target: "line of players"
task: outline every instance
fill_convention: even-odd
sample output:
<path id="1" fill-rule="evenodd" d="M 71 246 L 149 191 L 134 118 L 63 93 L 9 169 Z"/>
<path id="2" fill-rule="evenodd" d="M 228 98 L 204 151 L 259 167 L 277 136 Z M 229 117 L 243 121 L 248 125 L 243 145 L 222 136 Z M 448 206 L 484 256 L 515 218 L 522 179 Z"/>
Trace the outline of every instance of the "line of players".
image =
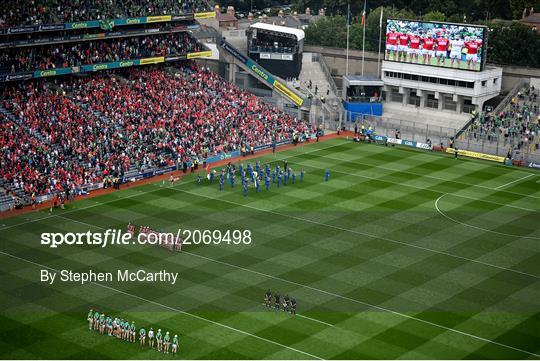
<path id="1" fill-rule="evenodd" d="M 257 194 L 260 190 L 260 184 L 264 181 L 265 187 L 268 192 L 272 183 L 276 184 L 278 189 L 282 185 L 286 186 L 289 182 L 295 184 L 297 180 L 296 172 L 289 166 L 287 160 L 283 161 L 283 170 L 278 164 L 273 171 L 268 163 L 265 166 L 264 173 L 259 161 L 256 162 L 254 168 L 249 162 L 246 168 L 241 163 L 238 168 L 238 173 L 240 176 L 244 196 L 248 196 L 248 183 L 252 184 Z M 237 178 L 237 170 L 235 165 L 229 162 L 226 168 L 222 169 L 219 175 L 219 188 L 222 192 L 226 180 L 233 189 Z M 208 172 L 207 179 L 212 184 L 216 176 L 216 171 L 214 170 Z M 299 181 L 304 182 L 305 173 L 303 169 L 299 172 Z M 198 175 L 197 181 L 200 186 L 202 182 L 201 175 Z"/>
<path id="2" fill-rule="evenodd" d="M 88 314 L 87 319 L 89 323 L 89 330 L 93 330 L 103 334 L 107 334 L 129 342 L 135 343 L 137 335 L 136 327 L 134 322 L 125 321 L 117 317 L 113 318 L 97 311 L 91 309 Z M 168 354 L 170 349 L 173 354 L 177 353 L 179 342 L 178 335 L 175 335 L 172 339 L 168 331 L 163 335 L 160 328 L 155 335 L 152 326 L 147 333 L 144 327 L 139 330 L 139 342 L 141 346 L 146 346 L 146 337 L 148 336 L 148 346 L 153 349 L 155 342 L 157 351 Z"/>
<path id="3" fill-rule="evenodd" d="M 292 315 L 296 315 L 297 301 L 293 298 L 289 298 L 288 294 L 283 297 L 282 298 L 278 292 L 274 293 L 274 295 L 272 298 L 272 293 L 269 289 L 265 292 L 264 301 L 267 308 L 272 308 L 272 299 L 274 299 L 274 308 L 278 310 L 282 309 L 282 310 L 286 312 L 290 312 Z"/>
<path id="4" fill-rule="evenodd" d="M 415 63 L 419 63 L 419 57 L 421 56 L 420 64 L 431 64 L 432 57 L 436 56 L 437 65 L 444 65 L 446 58 L 451 60 L 451 68 L 456 64 L 458 69 L 461 65 L 462 53 L 466 51 L 466 61 L 469 69 L 474 69 L 477 63 L 481 61 L 478 52 L 482 45 L 482 41 L 473 34 L 470 36 L 463 36 L 457 33 L 448 35 L 446 32 L 438 32 L 436 37 L 433 36 L 433 31 L 428 31 L 423 37 L 419 31 L 405 32 L 398 32 L 394 25 L 386 35 L 386 60 L 407 62 L 408 55 L 408 62 Z"/>

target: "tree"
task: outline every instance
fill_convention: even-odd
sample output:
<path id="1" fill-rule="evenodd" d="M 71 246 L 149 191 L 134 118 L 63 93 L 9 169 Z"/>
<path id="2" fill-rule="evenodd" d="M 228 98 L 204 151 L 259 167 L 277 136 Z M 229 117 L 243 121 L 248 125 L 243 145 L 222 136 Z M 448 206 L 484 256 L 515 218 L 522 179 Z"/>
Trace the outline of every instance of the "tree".
<path id="1" fill-rule="evenodd" d="M 533 31 L 527 26 L 518 22 L 513 22 L 509 25 L 502 22 L 490 25 L 488 36 L 488 47 L 487 52 L 488 62 L 498 64 L 507 64 L 531 67 L 540 67 L 540 57 L 537 56 L 540 54 L 540 36 Z"/>
<path id="2" fill-rule="evenodd" d="M 439 11 L 431 11 L 423 15 L 422 19 L 425 21 L 445 21 L 446 17 L 445 14 Z"/>
<path id="3" fill-rule="evenodd" d="M 305 31 L 307 44 L 331 47 L 346 48 L 346 20 L 344 16 L 331 16 L 333 17 L 326 16 L 314 23 L 309 25 Z"/>

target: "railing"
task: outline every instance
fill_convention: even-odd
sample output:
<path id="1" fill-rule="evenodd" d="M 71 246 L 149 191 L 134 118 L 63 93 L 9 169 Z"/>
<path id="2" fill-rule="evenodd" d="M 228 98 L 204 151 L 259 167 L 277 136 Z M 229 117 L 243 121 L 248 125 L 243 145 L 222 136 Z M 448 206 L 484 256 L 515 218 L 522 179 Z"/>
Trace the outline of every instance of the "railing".
<path id="1" fill-rule="evenodd" d="M 514 86 L 506 96 L 493 111 L 495 115 L 496 114 L 497 114 L 504 110 L 511 101 L 514 96 L 524 87 L 529 84 L 529 80 L 523 79 L 521 79 L 518 83 L 514 85 Z"/>
<path id="2" fill-rule="evenodd" d="M 314 53 L 314 60 L 317 61 L 320 65 L 322 70 L 325 75 L 327 81 L 336 97 L 340 97 L 340 92 L 339 92 L 331 73 L 330 69 L 323 55 L 319 53 Z"/>
<path id="3" fill-rule="evenodd" d="M 296 53 L 298 48 L 297 46 L 291 47 L 285 47 L 263 46 L 251 45 L 249 48 L 249 52 L 254 52 L 271 53 L 288 54 L 292 54 Z"/>
<path id="4" fill-rule="evenodd" d="M 378 103 L 382 102 L 382 97 L 375 97 L 357 96 L 346 96 L 347 102 L 362 103 Z"/>
<path id="5" fill-rule="evenodd" d="M 355 122 L 346 122 L 346 129 L 353 131 L 356 124 L 359 130 L 363 124 L 367 129 L 369 126 L 373 127 L 377 134 L 395 138 L 398 131 L 402 139 L 427 143 L 431 141 L 433 145 L 445 146 L 446 147 L 452 144 L 460 149 L 496 155 L 506 157 L 510 151 L 513 160 L 520 160 L 524 162 L 533 162 L 540 163 L 540 149 L 538 149 L 540 142 L 540 136 L 537 135 L 531 139 L 524 140 L 524 138 L 519 136 L 511 137 L 475 133 L 474 131 L 467 131 L 458 136 L 461 130 L 448 127 L 436 126 L 412 121 L 373 116 L 367 116 L 362 119 Z"/>

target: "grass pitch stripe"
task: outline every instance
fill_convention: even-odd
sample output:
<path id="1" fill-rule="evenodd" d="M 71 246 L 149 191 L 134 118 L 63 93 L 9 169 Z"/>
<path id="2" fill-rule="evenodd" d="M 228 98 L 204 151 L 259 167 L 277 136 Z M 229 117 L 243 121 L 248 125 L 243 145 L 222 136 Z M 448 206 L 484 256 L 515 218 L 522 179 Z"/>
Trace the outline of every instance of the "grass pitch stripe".
<path id="1" fill-rule="evenodd" d="M 138 299 L 145 302 L 176 312 L 222 327 L 260 340 L 307 356 L 313 359 L 324 360 L 324 359 L 309 353 L 277 342 L 227 325 L 179 309 L 151 300 L 115 288 L 96 282 L 88 282 L 90 283 L 103 288 Z M 60 272 L 59 270 L 12 254 L 0 250 L 0 254 L 40 267 L 46 268 L 56 272 Z"/>
<path id="2" fill-rule="evenodd" d="M 540 358 L 540 354 L 536 354 L 513 346 L 502 343 L 462 331 L 433 322 L 397 311 L 384 307 L 376 305 L 314 287 L 275 276 L 217 260 L 184 250 L 183 253 L 188 254 L 225 265 L 256 274 L 281 281 L 318 292 L 373 308 L 382 311 L 390 313 L 407 319 L 412 320 L 438 328 L 472 338 L 481 341 L 509 349 Z M 58 216 L 59 217 L 89 226 L 104 229 L 103 227 L 64 217 Z M 177 311 L 229 328 L 230 326 L 225 325 L 179 310 Z M 316 359 L 322 359 L 318 357 L 293 348 L 292 349 Z M 247 205 L 246 207 L 257 209 L 257 210 L 279 214 L 279 213 L 256 208 Z M 176 310 L 167 306 L 152 301 L 146 300 L 160 306 Z M 236 330 L 239 332 L 245 333 L 257 338 L 260 336 L 253 335 L 244 331 Z M 144 298 L 134 295 L 126 293 L 127 295 L 144 300 Z M 0 253 L 17 258 L 19 257 L 0 251 Z M 234 202 L 224 201 L 242 206 L 246 206 Z M 264 340 L 281 345 L 273 341 L 262 338 Z M 105 288 L 110 287 L 95 283 Z M 181 190 L 184 192 L 192 195 L 193 193 Z M 124 293 L 123 291 L 110 288 L 119 292 Z M 538 278 L 538 276 L 530 275 L 530 276 Z M 32 262 L 21 258 L 23 260 L 32 263 Z M 301 218 L 293 217 L 302 220 Z M 175 189 L 170 187 L 166 188 Z M 284 347 L 289 347 L 282 345 Z"/>
<path id="3" fill-rule="evenodd" d="M 196 193 L 173 187 L 165 187 L 165 188 L 192 195 L 205 198 L 227 203 L 234 205 L 239 206 L 288 218 L 334 229 L 385 241 L 425 251 L 448 256 L 454 258 L 483 265 L 518 274 L 538 279 L 540 279 L 540 275 L 533 274 L 509 268 L 454 254 L 451 253 L 417 245 L 393 239 L 387 237 L 349 229 L 304 218 L 294 216 L 245 204 L 238 203 L 228 200 L 217 198 Z M 65 218 L 71 220 L 76 221 L 69 218 Z"/>

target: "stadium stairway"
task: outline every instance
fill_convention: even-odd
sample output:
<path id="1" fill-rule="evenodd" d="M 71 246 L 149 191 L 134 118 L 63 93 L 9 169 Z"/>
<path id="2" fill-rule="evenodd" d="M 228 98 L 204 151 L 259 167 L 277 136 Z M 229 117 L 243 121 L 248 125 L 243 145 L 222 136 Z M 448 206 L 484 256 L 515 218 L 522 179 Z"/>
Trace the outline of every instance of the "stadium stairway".
<path id="1" fill-rule="evenodd" d="M 302 70 L 299 76 L 299 80 L 302 85 L 307 88 L 311 79 L 313 86 L 309 89 L 312 94 L 319 97 L 323 95 L 326 100 L 331 102 L 332 100 L 337 98 L 337 96 L 333 91 L 326 77 L 320 64 L 314 58 L 315 53 L 303 53 L 302 64 Z M 315 87 L 319 88 L 317 94 L 315 94 Z"/>

